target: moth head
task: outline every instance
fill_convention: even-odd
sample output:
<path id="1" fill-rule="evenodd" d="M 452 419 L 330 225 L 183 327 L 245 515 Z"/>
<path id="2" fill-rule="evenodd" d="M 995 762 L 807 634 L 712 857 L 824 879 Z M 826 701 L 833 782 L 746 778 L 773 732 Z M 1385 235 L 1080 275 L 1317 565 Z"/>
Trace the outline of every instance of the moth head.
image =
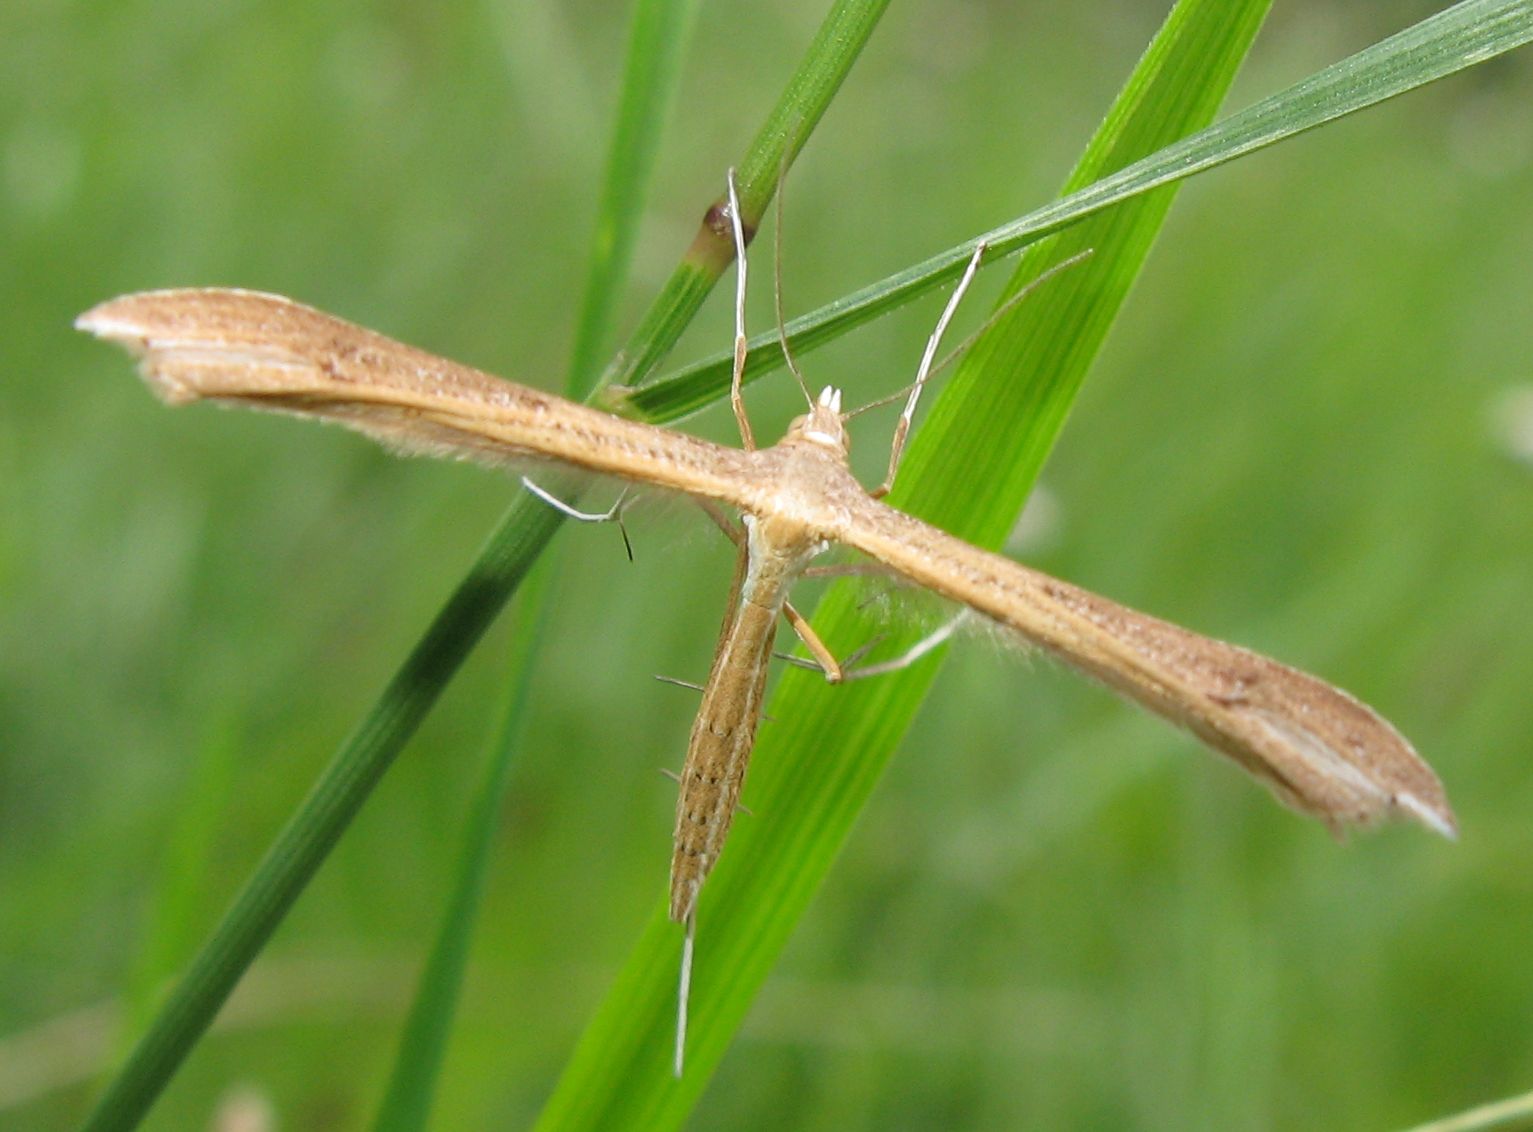
<path id="1" fill-rule="evenodd" d="M 828 386 L 822 390 L 818 399 L 811 407 L 809 413 L 794 420 L 790 426 L 785 440 L 811 443 L 831 451 L 844 458 L 849 450 L 849 440 L 841 410 L 842 396 L 840 389 Z"/>

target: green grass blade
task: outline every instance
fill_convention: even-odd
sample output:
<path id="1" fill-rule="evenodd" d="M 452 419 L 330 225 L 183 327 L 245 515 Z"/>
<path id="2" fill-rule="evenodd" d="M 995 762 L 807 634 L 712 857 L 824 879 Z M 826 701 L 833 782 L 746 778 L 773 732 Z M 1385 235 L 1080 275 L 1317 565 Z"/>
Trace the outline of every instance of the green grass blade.
<path id="1" fill-rule="evenodd" d="M 509 692 L 500 735 L 487 760 L 485 772 L 465 827 L 458 870 L 439 933 L 421 975 L 385 1096 L 374 1126 L 379 1132 L 409 1132 L 427 1127 L 440 1068 L 444 1061 L 495 845 L 501 802 L 522 737 L 522 725 L 547 611 L 550 572 L 546 561 L 521 592 L 522 631 L 517 634 L 510 668 Z"/>
<path id="2" fill-rule="evenodd" d="M 556 513 L 529 497 L 522 497 L 423 636 L 385 688 L 377 703 L 343 744 L 293 818 L 282 831 L 106 1091 L 84 1126 L 89 1132 L 133 1129 L 209 1025 L 233 988 L 270 937 L 455 672 L 560 524 Z"/>
<path id="3" fill-rule="evenodd" d="M 887 6 L 889 0 L 835 0 L 804 57 L 735 170 L 743 222 L 750 232 L 756 228 L 781 178 L 804 145 L 867 42 Z M 671 349 L 735 254 L 728 226 L 711 226 L 705 218 L 692 244 L 625 346 L 603 373 L 602 387 L 642 383 Z"/>
<path id="4" fill-rule="evenodd" d="M 496 839 L 497 817 L 523 730 L 520 725 L 534 672 L 542 626 L 546 621 L 552 564 L 547 560 L 521 593 L 520 615 L 525 628 L 514 637 L 514 655 L 508 669 L 509 697 L 498 741 L 493 745 L 464 835 L 455 881 L 435 943 L 423 968 L 375 1128 L 401 1132 L 426 1127 L 461 994 L 464 975 Z M 668 107 L 674 102 L 685 46 L 696 18 L 697 0 L 640 0 L 632 14 L 624 79 L 593 234 L 585 296 L 566 383 L 570 392 L 586 391 L 627 278 Z"/>
<path id="5" fill-rule="evenodd" d="M 664 122 L 679 85 L 681 66 L 696 18 L 699 0 L 638 0 L 633 13 L 624 80 L 600 196 L 582 308 L 576 331 L 566 390 L 571 397 L 589 394 L 629 272 L 643 208 L 649 192 Z"/>
<path id="6" fill-rule="evenodd" d="M 127 1034 L 134 1034 L 151 1020 L 163 986 L 175 975 L 198 942 L 198 920 L 207 892 L 209 864 L 220 826 L 226 819 L 239 752 L 238 728 L 231 720 L 221 720 L 200 745 L 192 776 L 187 783 L 159 867 L 151 925 L 130 986 Z M 119 1054 L 128 1052 L 125 1041 Z"/>
<path id="7" fill-rule="evenodd" d="M 763 730 L 747 792 L 756 820 L 739 824 L 700 900 L 687 1073 L 675 1081 L 668 1066 L 681 932 L 659 907 L 579 1045 L 539 1124 L 544 1131 L 598 1128 L 664 1129 L 679 1126 L 695 1104 L 797 921 L 802 916 L 936 673 L 926 662 L 888 678 L 831 689 L 816 675 L 793 670 L 784 673 L 772 711 L 776 724 Z M 904 505 L 963 535 L 992 543 L 1009 527 L 1102 338 L 1147 252 L 1175 190 L 1169 187 L 1088 221 L 1022 266 L 1026 272 L 1090 246 L 1094 255 L 1001 320 L 973 351 L 912 448 L 899 493 Z M 1260 25 L 1267 3 L 1187 0 L 1176 8 L 1133 74 L 1069 183 L 1094 181 L 1209 121 Z M 841 656 L 882 630 L 861 610 L 858 586 L 837 589 L 815 615 L 816 627 Z"/>
<path id="8" fill-rule="evenodd" d="M 1467 0 L 1353 55 L 1233 115 L 1017 219 L 790 321 L 785 328 L 795 355 L 802 355 L 958 276 L 980 241 L 991 246 L 990 259 L 1027 246 L 1084 218 L 1161 185 L 1173 183 L 1415 89 L 1526 44 L 1533 36 L 1533 3 L 1528 0 Z M 675 420 L 715 402 L 730 383 L 732 352 L 722 351 L 641 388 L 625 390 L 607 403 L 612 410 L 658 422 Z M 775 330 L 752 337 L 746 371 L 748 382 L 783 365 Z"/>
<path id="9" fill-rule="evenodd" d="M 105 1092 L 85 1124 L 87 1132 L 115 1132 L 135 1127 L 212 1021 L 227 998 L 447 684 L 562 523 L 561 515 L 526 495 L 513 504 L 471 570 L 316 783 L 306 800 L 273 844 Z M 742 189 L 760 209 L 775 188 L 777 171 L 800 148 L 865 43 L 888 0 L 842 0 L 833 7 L 800 68 L 741 167 L 759 171 Z M 683 286 L 668 286 L 622 357 L 664 356 L 722 269 L 722 262 L 710 277 L 684 264 L 674 277 L 685 281 Z M 772 169 L 770 184 L 761 171 Z"/>

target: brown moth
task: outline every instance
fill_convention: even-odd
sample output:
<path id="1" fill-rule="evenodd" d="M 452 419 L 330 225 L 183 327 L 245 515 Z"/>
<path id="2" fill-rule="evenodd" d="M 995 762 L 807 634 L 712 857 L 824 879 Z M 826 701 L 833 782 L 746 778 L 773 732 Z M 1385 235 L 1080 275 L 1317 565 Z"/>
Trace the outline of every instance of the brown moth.
<path id="1" fill-rule="evenodd" d="M 754 742 L 776 622 L 785 614 L 832 680 L 843 673 L 786 599 L 793 584 L 815 557 L 834 544 L 856 550 L 884 568 L 1010 631 L 1191 733 L 1262 781 L 1281 801 L 1338 831 L 1403 816 L 1451 839 L 1456 823 L 1438 778 L 1401 735 L 1370 707 L 1322 680 L 1249 650 L 1196 634 L 974 546 L 880 501 L 888 485 L 869 493 L 848 468 L 848 441 L 839 390 L 827 387 L 771 448 L 754 449 L 738 393 L 744 353 L 743 307 L 738 307 L 734 401 L 748 447 L 738 450 L 658 426 L 624 419 L 440 358 L 282 297 L 242 290 L 186 289 L 133 294 L 109 301 L 79 317 L 76 326 L 135 353 L 150 387 L 171 405 L 204 400 L 336 421 L 402 451 L 504 464 L 533 458 L 688 495 L 739 512 L 743 525 L 731 598 L 682 770 L 670 881 L 670 917 L 686 925 L 676 1060 L 679 1074 L 697 898 L 728 834 Z M 943 327 L 985 249 L 980 247 L 931 340 L 890 460 L 891 480 L 911 410 Z"/>

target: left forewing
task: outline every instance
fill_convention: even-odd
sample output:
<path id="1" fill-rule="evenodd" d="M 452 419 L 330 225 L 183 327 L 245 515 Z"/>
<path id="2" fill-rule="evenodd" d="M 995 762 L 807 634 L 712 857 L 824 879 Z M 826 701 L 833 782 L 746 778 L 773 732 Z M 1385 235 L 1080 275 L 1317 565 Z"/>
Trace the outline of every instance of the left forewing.
<path id="1" fill-rule="evenodd" d="M 173 405 L 203 399 L 336 421 L 396 449 L 437 456 L 453 455 L 493 464 L 534 457 L 738 505 L 748 483 L 747 454 L 674 431 L 620 418 L 445 360 L 280 296 L 230 289 L 183 289 L 132 294 L 102 304 L 78 318 L 77 327 L 123 346 L 140 359 L 143 376 L 160 397 Z"/>

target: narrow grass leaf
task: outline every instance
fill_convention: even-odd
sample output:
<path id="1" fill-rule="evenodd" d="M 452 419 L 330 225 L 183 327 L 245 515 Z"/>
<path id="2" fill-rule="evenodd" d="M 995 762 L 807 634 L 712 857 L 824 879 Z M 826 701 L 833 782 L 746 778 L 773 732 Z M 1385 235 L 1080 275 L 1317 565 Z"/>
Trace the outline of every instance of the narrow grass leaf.
<path id="1" fill-rule="evenodd" d="M 1164 184 L 1178 181 L 1418 88 L 1526 44 L 1533 36 L 1533 0 L 1467 0 L 1357 53 L 1219 122 L 1069 193 L 1054 202 L 790 321 L 785 328 L 793 351 L 800 356 L 908 302 L 960 273 L 979 241 L 989 245 L 991 259 L 1027 246 L 1084 218 Z M 641 388 L 614 391 L 605 403 L 615 411 L 657 422 L 673 421 L 714 403 L 729 386 L 732 354 L 722 351 Z M 752 380 L 784 364 L 776 330 L 752 338 L 745 376 Z"/>
<path id="2" fill-rule="evenodd" d="M 463 832 L 463 841 L 452 889 L 437 938 L 421 974 L 382 1105 L 374 1126 L 377 1132 L 410 1132 L 427 1127 L 434 1100 L 439 1072 L 445 1058 L 495 845 L 500 805 L 522 737 L 522 726 L 548 609 L 549 559 L 522 590 L 521 618 L 510 665 L 509 691 L 500 734 L 486 761 L 483 777 Z"/>
<path id="3" fill-rule="evenodd" d="M 588 273 L 566 387 L 567 395 L 579 397 L 590 393 L 601 356 L 612 333 L 615 314 L 628 278 L 644 206 L 647 202 L 665 121 L 680 81 L 681 67 L 696 19 L 700 0 L 637 0 L 631 23 L 624 79 L 605 166 L 589 258 Z"/>
<path id="4" fill-rule="evenodd" d="M 465 971 L 494 849 L 500 805 L 523 733 L 521 725 L 535 668 L 559 548 L 551 548 L 520 595 L 519 624 L 507 673 L 508 697 L 499 737 L 491 750 L 464 834 L 454 882 L 436 941 L 422 971 L 375 1127 L 381 1132 L 410 1132 L 427 1126 L 461 993 Z M 639 0 L 633 11 L 624 76 L 593 232 L 585 294 L 565 388 L 574 395 L 587 390 L 628 274 L 668 107 L 674 102 L 684 50 L 696 17 L 697 0 Z"/>
<path id="5" fill-rule="evenodd" d="M 106 1089 L 83 1127 L 89 1132 L 123 1132 L 136 1126 L 210 1025 L 228 997 L 484 632 L 512 595 L 562 523 L 560 514 L 525 494 L 516 499 L 467 574 L 319 778 L 307 798 L 280 833 Z M 800 147 L 860 51 L 888 0 L 839 0 L 757 142 L 770 151 L 748 153 L 741 168 L 779 170 Z M 688 323 L 723 267 L 710 273 L 685 264 L 676 273 L 620 358 L 629 360 L 622 372 L 636 375 L 635 358 L 661 358 Z"/>
<path id="6" fill-rule="evenodd" d="M 804 145 L 867 42 L 887 6 L 889 0 L 835 0 L 798 66 L 735 170 L 743 222 L 753 232 L 782 177 Z M 692 244 L 624 347 L 603 373 L 602 388 L 642 383 L 672 348 L 734 256 L 734 245 L 727 226 L 711 225 L 705 217 Z M 723 192 L 722 169 L 718 190 Z"/>
<path id="7" fill-rule="evenodd" d="M 540 1129 L 662 1129 L 679 1127 L 697 1101 L 797 921 L 803 915 L 935 674 L 935 665 L 925 663 L 886 678 L 831 689 L 813 673 L 785 672 L 771 713 L 778 722 L 762 734 L 747 792 L 756 820 L 739 825 L 700 899 L 687 1073 L 678 1081 L 668 1072 L 681 932 L 658 908 L 577 1049 L 539 1123 Z M 1145 255 L 1175 190 L 1168 188 L 1090 220 L 1023 266 L 1026 272 L 1090 246 L 1091 260 L 1040 291 L 984 336 L 912 446 L 907 479 L 897 489 L 903 505 L 963 535 L 996 541 L 1016 515 L 1030 479 L 1057 433 L 1065 410 Z M 1095 180 L 1209 121 L 1260 25 L 1267 3 L 1190 0 L 1178 5 L 1141 61 L 1072 178 L 1071 186 Z M 815 615 L 816 628 L 841 655 L 882 630 L 859 610 L 859 589 L 851 584 L 835 591 Z"/>

